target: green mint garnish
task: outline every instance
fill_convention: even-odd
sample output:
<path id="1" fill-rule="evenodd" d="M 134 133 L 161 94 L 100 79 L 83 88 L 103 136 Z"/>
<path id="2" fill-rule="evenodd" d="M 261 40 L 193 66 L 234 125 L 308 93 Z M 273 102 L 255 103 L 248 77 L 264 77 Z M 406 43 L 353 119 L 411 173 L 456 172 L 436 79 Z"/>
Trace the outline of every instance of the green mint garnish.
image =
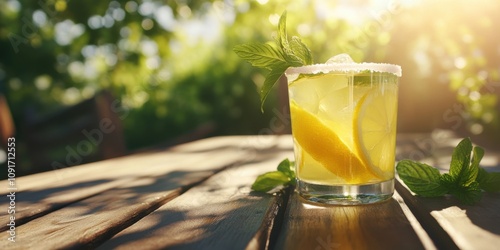
<path id="1" fill-rule="evenodd" d="M 485 170 L 483 168 L 479 168 L 477 179 L 478 182 L 481 189 L 486 191 L 489 192 L 500 192 L 500 172 L 495 172 L 489 173 Z"/>
<path id="2" fill-rule="evenodd" d="M 447 191 L 441 184 L 440 179 L 440 175 L 439 170 L 426 164 L 415 162 L 408 160 L 403 160 L 398 163 L 397 168 L 398 173 L 400 177 L 409 188 L 414 192 L 424 197 L 434 197 L 441 196 L 447 193 Z"/>
<path id="3" fill-rule="evenodd" d="M 284 187 L 289 185 L 293 185 L 295 182 L 294 162 L 287 159 L 285 159 L 281 162 L 280 162 L 277 168 L 277 171 L 268 172 L 258 176 L 251 188 L 255 191 L 264 192 L 274 192 L 277 188 Z"/>
<path id="4" fill-rule="evenodd" d="M 410 190 L 418 195 L 425 197 L 438 197 L 449 193 L 465 204 L 473 204 L 479 201 L 482 195 L 482 190 L 489 192 L 496 192 L 500 191 L 500 173 L 489 173 L 478 165 L 484 155 L 484 150 L 479 147 L 473 147 L 471 140 L 465 137 L 456 147 L 453 152 L 451 160 L 449 173 L 442 174 L 435 168 L 425 164 L 407 160 L 403 160 L 398 163 L 396 168 L 400 177 Z"/>
<path id="5" fill-rule="evenodd" d="M 286 32 L 286 10 L 280 17 L 278 25 L 278 31 L 275 45 L 258 43 L 238 45 L 234 47 L 234 51 L 238 56 L 252 64 L 252 66 L 268 70 L 270 71 L 267 75 L 263 85 L 260 91 L 261 107 L 261 111 L 263 111 L 263 105 L 271 89 L 283 74 L 288 67 L 297 67 L 311 64 L 313 63 L 311 53 L 307 46 L 297 37 L 293 36 L 290 42 Z"/>

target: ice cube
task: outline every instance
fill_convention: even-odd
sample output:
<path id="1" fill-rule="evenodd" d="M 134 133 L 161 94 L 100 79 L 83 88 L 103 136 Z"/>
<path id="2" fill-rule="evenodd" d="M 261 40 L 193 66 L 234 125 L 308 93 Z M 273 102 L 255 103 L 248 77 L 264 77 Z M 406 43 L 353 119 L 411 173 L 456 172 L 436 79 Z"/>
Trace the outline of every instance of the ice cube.
<path id="1" fill-rule="evenodd" d="M 326 61 L 326 64 L 345 63 L 354 63 L 354 62 L 351 57 L 347 54 L 345 53 L 341 53 L 343 54 L 339 54 L 332 57 Z"/>

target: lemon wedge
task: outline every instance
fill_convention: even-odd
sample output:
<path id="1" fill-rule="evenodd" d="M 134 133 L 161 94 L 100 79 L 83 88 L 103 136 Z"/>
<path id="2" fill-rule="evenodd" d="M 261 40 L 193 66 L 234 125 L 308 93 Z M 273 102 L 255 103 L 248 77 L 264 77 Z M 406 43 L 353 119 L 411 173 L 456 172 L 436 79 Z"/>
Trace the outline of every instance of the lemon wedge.
<path id="1" fill-rule="evenodd" d="M 325 168 L 338 177 L 342 178 L 347 184 L 354 184 L 374 182 L 380 181 L 382 176 L 377 173 L 381 171 L 374 172 L 371 167 L 366 164 L 367 160 L 359 157 L 356 153 L 352 152 L 342 141 L 337 134 L 313 114 L 302 108 L 292 101 L 290 106 L 292 118 L 292 133 L 294 138 L 303 150 L 318 162 Z M 308 166 L 299 166 L 299 169 L 304 169 Z M 299 164 L 303 164 L 302 160 Z"/>

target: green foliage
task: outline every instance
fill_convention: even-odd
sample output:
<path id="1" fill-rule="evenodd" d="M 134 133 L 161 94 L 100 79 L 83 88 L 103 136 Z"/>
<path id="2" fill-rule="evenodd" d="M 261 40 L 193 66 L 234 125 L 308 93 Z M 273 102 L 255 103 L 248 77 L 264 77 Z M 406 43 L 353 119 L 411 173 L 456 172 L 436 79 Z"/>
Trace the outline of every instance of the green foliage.
<path id="1" fill-rule="evenodd" d="M 263 115 L 258 112 L 259 99 L 252 76 L 258 73 L 245 68 L 231 52 L 234 36 L 224 39 L 224 33 L 228 31 L 232 23 L 223 21 L 225 11 L 233 12 L 235 6 L 219 6 L 220 2 L 194 1 L 187 3 L 170 2 L 167 6 L 158 1 L 58 1 L 45 1 L 43 6 L 34 1 L 21 1 L 18 7 L 0 8 L 0 52 L 2 56 L 0 65 L 2 92 L 6 91 L 17 125 L 22 128 L 25 109 L 33 109 L 35 114 L 42 114 L 66 105 L 71 105 L 91 96 L 101 89 L 110 89 L 128 111 L 123 120 L 128 147 L 132 149 L 163 142 L 180 134 L 187 133 L 197 126 L 207 122 L 217 122 L 218 134 L 254 134 L 267 125 L 270 115 Z M 64 24 L 71 29 L 83 29 L 83 33 L 67 42 L 57 36 L 57 30 Z M 168 16 L 170 10 L 172 14 L 170 22 L 179 25 L 174 29 L 164 28 L 153 11 L 164 8 L 162 14 Z M 212 33 L 218 30 L 218 34 L 189 34 L 186 30 L 203 28 L 204 20 L 213 22 Z M 32 17 L 41 15 L 46 19 L 43 24 Z M 12 37 L 20 37 L 18 42 L 12 42 Z M 28 26 L 35 28 L 23 33 Z"/>

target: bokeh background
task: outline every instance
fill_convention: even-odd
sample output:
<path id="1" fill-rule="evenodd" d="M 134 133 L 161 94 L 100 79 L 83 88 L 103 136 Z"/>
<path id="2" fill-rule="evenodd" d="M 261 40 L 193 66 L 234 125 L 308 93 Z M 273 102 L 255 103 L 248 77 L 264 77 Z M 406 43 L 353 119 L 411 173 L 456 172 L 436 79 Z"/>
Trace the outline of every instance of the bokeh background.
<path id="1" fill-rule="evenodd" d="M 357 61 L 385 62 L 402 65 L 403 71 L 400 87 L 398 132 L 430 132 L 436 129 L 449 129 L 462 136 L 469 136 L 477 143 L 497 151 L 500 143 L 499 103 L 500 87 L 500 43 L 498 35 L 500 4 L 494 0 L 473 1 L 455 0 L 432 1 L 328 0 L 231 0 L 219 1 L 179 0 L 0 0 L 0 92 L 6 97 L 16 128 L 16 148 L 19 170 L 30 168 L 29 154 L 25 153 L 23 126 L 25 121 L 80 102 L 103 90 L 109 90 L 129 114 L 121 121 L 127 150 L 132 151 L 165 143 L 208 123 L 212 129 L 205 136 L 244 134 L 286 133 L 289 129 L 275 124 L 277 118 L 287 126 L 280 96 L 283 89 L 275 88 L 268 99 L 261 114 L 258 92 L 266 72 L 254 68 L 237 57 L 232 49 L 235 44 L 272 41 L 280 14 L 286 9 L 288 34 L 299 36 L 311 48 L 315 63 L 323 62 L 335 54 L 348 53 Z"/>

